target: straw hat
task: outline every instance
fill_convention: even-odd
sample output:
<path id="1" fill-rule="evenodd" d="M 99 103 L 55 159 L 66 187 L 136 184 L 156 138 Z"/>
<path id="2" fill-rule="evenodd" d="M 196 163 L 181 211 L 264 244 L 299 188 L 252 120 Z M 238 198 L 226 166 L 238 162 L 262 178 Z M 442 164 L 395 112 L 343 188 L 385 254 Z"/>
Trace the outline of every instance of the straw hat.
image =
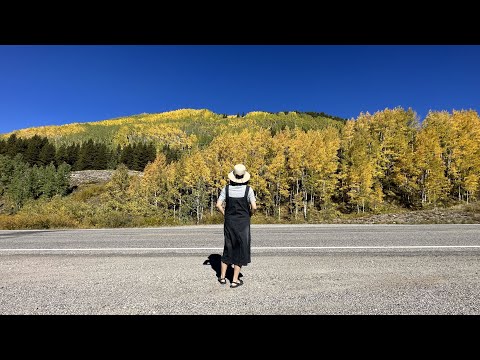
<path id="1" fill-rule="evenodd" d="M 237 164 L 236 166 L 235 164 L 233 171 L 231 171 L 228 175 L 228 179 L 233 182 L 238 183 L 246 183 L 250 178 L 250 174 L 246 171 L 246 167 L 242 164 Z"/>

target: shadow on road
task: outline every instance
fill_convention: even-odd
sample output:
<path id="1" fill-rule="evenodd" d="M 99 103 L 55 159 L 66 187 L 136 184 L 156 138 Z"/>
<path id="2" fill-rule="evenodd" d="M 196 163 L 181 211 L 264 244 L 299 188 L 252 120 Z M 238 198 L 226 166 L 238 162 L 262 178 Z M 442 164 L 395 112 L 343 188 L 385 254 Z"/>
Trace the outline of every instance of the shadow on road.
<path id="1" fill-rule="evenodd" d="M 208 256 L 208 259 L 203 262 L 203 265 L 210 265 L 211 267 L 215 272 L 217 278 L 220 277 L 221 273 L 221 255 L 219 254 L 212 254 Z M 231 283 L 233 280 L 233 267 L 229 266 L 228 265 L 226 275 L 226 279 L 228 279 Z M 240 272 L 239 277 L 239 278 L 243 276 Z"/>

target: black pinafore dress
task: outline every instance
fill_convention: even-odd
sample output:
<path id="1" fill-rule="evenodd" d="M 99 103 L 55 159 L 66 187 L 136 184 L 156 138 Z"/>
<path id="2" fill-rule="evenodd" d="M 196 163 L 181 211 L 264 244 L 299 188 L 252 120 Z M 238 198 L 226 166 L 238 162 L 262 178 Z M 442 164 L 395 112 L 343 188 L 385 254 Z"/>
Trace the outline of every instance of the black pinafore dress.
<path id="1" fill-rule="evenodd" d="M 244 266 L 251 262 L 250 249 L 251 244 L 250 221 L 250 209 L 248 199 L 248 194 L 250 187 L 246 185 L 246 190 L 244 196 L 241 198 L 229 198 L 229 184 L 226 187 L 226 202 L 224 222 L 224 235 L 225 241 L 223 255 L 221 259 L 224 263 Z"/>

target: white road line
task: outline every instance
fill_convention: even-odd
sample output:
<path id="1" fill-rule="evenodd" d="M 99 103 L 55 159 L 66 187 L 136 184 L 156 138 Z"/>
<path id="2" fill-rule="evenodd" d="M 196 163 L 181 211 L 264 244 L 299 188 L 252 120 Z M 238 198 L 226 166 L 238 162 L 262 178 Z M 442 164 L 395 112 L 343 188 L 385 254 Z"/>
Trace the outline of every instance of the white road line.
<path id="1" fill-rule="evenodd" d="M 448 248 L 480 248 L 480 245 L 413 245 L 411 246 L 326 246 L 322 247 L 314 246 L 271 247 L 252 247 L 252 250 L 312 250 L 335 249 L 432 249 L 439 248 L 437 249 Z M 0 251 L 12 252 L 19 251 L 79 251 L 166 251 L 189 250 L 223 250 L 223 247 L 171 247 L 167 248 L 63 248 L 32 248 L 0 249 Z"/>

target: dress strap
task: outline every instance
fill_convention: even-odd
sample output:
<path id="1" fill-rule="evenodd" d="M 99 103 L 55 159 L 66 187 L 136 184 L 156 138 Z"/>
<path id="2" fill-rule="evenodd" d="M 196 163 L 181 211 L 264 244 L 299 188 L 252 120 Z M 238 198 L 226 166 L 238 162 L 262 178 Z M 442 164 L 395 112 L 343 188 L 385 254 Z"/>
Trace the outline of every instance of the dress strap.
<path id="1" fill-rule="evenodd" d="M 248 198 L 248 196 L 250 187 L 249 187 L 247 184 L 246 189 L 244 196 L 247 200 Z"/>

